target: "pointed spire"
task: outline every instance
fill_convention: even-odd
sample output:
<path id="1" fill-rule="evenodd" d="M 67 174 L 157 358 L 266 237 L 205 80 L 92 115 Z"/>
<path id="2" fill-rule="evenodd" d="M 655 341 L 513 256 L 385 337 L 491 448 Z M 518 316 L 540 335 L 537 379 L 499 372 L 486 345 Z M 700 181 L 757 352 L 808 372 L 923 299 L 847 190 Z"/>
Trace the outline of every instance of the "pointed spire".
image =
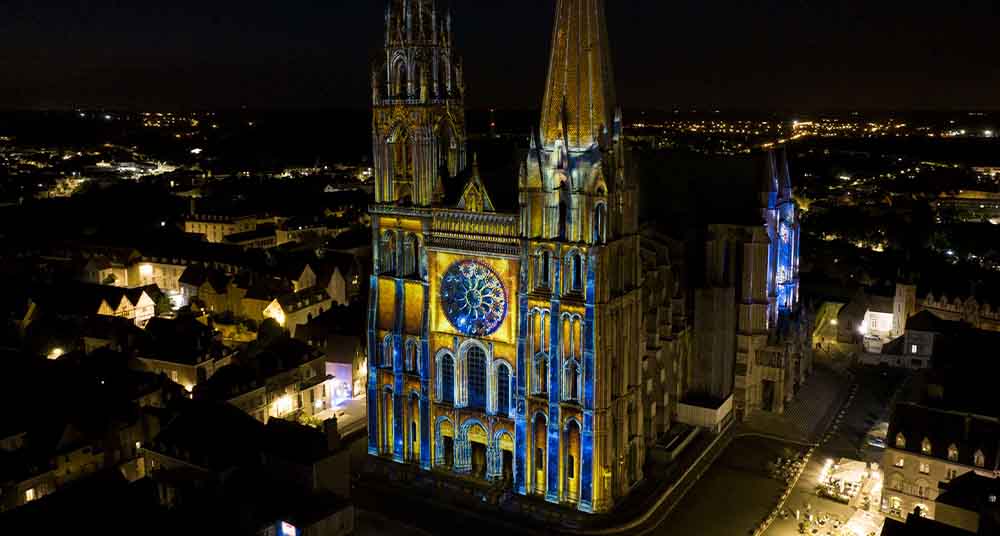
<path id="1" fill-rule="evenodd" d="M 605 129 L 610 131 L 614 121 L 615 99 L 603 0 L 557 0 L 551 55 L 542 114 L 541 133 L 543 145 L 550 145 L 563 138 L 570 146 L 583 148 L 606 143 Z"/>

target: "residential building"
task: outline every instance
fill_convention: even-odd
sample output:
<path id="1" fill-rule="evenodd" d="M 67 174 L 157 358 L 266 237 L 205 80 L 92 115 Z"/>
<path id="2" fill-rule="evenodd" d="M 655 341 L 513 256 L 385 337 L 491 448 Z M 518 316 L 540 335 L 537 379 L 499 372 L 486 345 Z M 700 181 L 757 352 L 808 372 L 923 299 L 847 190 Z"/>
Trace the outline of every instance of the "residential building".
<path id="1" fill-rule="evenodd" d="M 232 351 L 225 348 L 215 336 L 212 329 L 192 318 L 174 319 L 154 318 L 146 325 L 146 333 L 150 336 L 143 348 L 137 353 L 136 360 L 139 367 L 150 372 L 165 375 L 190 393 L 197 384 L 208 379 L 219 369 L 231 363 L 232 359 Z"/>
<path id="2" fill-rule="evenodd" d="M 1000 420 L 996 417 L 947 410 L 904 401 L 894 406 L 887 435 L 887 447 L 883 455 L 884 484 L 882 498 L 882 510 L 888 515 L 902 520 L 919 506 L 922 515 L 934 520 L 937 512 L 936 500 L 942 491 L 941 483 L 947 483 L 970 471 L 989 478 L 1000 477 Z"/>
<path id="3" fill-rule="evenodd" d="M 285 295 L 275 299 L 263 310 L 263 318 L 272 318 L 281 326 L 289 330 L 293 338 L 298 327 L 307 323 L 317 316 L 330 309 L 332 305 L 332 301 L 324 288 L 313 287 L 305 290 Z"/>

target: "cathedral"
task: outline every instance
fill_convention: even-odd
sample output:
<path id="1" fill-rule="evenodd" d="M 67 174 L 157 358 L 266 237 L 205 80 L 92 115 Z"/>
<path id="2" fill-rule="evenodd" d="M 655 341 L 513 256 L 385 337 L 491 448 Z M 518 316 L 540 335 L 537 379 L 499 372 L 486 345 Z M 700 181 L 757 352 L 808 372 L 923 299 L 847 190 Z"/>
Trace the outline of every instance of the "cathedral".
<path id="1" fill-rule="evenodd" d="M 585 511 L 606 511 L 642 477 L 643 456 L 640 395 L 640 275 L 636 180 L 625 173 L 621 118 L 616 107 L 603 4 L 600 0 L 559 0 L 541 123 L 518 175 L 519 211 L 498 212 L 467 152 L 462 61 L 454 48 L 451 15 L 440 11 L 433 0 L 390 0 L 385 15 L 385 49 L 372 72 L 373 135 L 376 201 L 371 210 L 375 251 L 369 310 L 369 453 L 430 470 L 442 469 L 491 481 L 507 481 L 517 493 L 535 495 Z M 446 183 L 471 166 L 457 192 L 446 192 Z"/>
<path id="2" fill-rule="evenodd" d="M 463 66 L 453 40 L 451 15 L 433 0 L 387 0 L 384 48 L 371 71 L 375 202 L 371 209 L 374 250 L 368 314 L 368 454 L 434 472 L 446 472 L 501 485 L 516 492 L 587 512 L 608 512 L 642 479 L 647 450 L 666 432 L 688 393 L 702 387 L 731 405 L 735 393 L 745 398 L 739 406 L 749 411 L 760 397 L 751 382 L 764 380 L 736 362 L 737 337 L 750 332 L 737 325 L 737 312 L 764 331 L 755 348 L 765 349 L 770 332 L 797 304 L 797 222 L 779 162 L 752 207 L 760 221 L 726 251 L 752 251 L 743 244 L 759 242 L 742 275 L 723 274 L 711 284 L 728 288 L 715 333 L 733 344 L 698 356 L 689 291 L 669 266 L 672 246 L 644 236 L 639 226 L 639 181 L 629 164 L 615 92 L 603 0 L 557 0 L 550 60 L 538 131 L 531 133 L 528 152 L 509 179 L 512 202 L 504 205 L 481 177 L 476 156 L 467 152 Z M 727 377 L 717 384 L 700 378 L 721 373 Z"/>

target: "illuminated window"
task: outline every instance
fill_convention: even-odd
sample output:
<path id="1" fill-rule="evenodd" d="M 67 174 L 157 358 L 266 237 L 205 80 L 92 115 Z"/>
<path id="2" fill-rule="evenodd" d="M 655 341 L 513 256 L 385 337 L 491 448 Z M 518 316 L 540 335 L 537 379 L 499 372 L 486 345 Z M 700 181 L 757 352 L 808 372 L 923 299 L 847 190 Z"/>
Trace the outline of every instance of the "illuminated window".
<path id="1" fill-rule="evenodd" d="M 927 455 L 931 454 L 931 450 L 932 450 L 930 441 L 928 438 L 924 438 L 921 444 L 921 451 L 922 453 Z"/>
<path id="2" fill-rule="evenodd" d="M 535 449 L 535 464 L 536 470 L 544 470 L 544 458 L 543 449 L 539 447 Z"/>
<path id="3" fill-rule="evenodd" d="M 551 271 L 551 253 L 547 250 L 543 250 L 538 254 L 536 280 L 536 287 L 546 288 L 550 287 Z"/>
<path id="4" fill-rule="evenodd" d="M 510 373 L 509 368 L 505 365 L 498 366 L 497 377 L 497 409 L 496 413 L 504 416 L 509 415 L 510 405 Z"/>
<path id="5" fill-rule="evenodd" d="M 574 291 L 579 291 L 583 289 L 583 261 L 582 256 L 579 252 L 571 254 L 570 259 L 570 288 Z"/>
<path id="6" fill-rule="evenodd" d="M 957 477 L 958 473 L 958 469 L 951 468 L 947 470 L 947 480 L 951 480 Z"/>
<path id="7" fill-rule="evenodd" d="M 454 403 L 454 363 L 451 354 L 447 354 L 442 357 L 441 362 L 440 380 L 441 382 L 441 402 Z"/>
<path id="8" fill-rule="evenodd" d="M 473 346 L 468 350 L 466 355 L 468 375 L 468 405 L 471 407 L 482 408 L 486 406 L 487 379 L 486 356 L 485 352 L 477 346 Z"/>
<path id="9" fill-rule="evenodd" d="M 607 208 L 605 204 L 601 203 L 596 206 L 594 210 L 594 215 L 593 242 L 598 243 L 604 243 L 606 240 L 606 230 Z"/>
<path id="10" fill-rule="evenodd" d="M 416 355 L 417 349 L 416 342 L 412 340 L 407 341 L 405 361 L 405 368 L 407 372 L 411 372 L 415 371 L 416 367 Z"/>
<path id="11" fill-rule="evenodd" d="M 958 450 L 957 445 L 953 444 L 948 447 L 948 459 L 951 461 L 958 461 Z"/>
<path id="12" fill-rule="evenodd" d="M 37 498 L 36 496 L 36 492 L 34 488 L 31 488 L 25 491 L 25 502 L 29 502 L 33 501 Z"/>
<path id="13" fill-rule="evenodd" d="M 547 390 L 547 364 L 548 356 L 543 353 L 538 353 L 534 359 L 534 365 L 532 385 L 533 389 L 532 390 L 533 394 L 544 394 Z"/>
<path id="14" fill-rule="evenodd" d="M 899 459 L 898 457 L 894 465 L 898 468 L 903 468 L 905 464 L 904 458 L 900 457 Z"/>
<path id="15" fill-rule="evenodd" d="M 897 448 L 905 448 L 906 444 L 906 441 L 904 435 L 900 432 L 901 433 L 897 433 L 895 440 L 895 444 Z"/>
<path id="16" fill-rule="evenodd" d="M 985 458 L 984 454 L 981 450 L 977 450 L 974 454 L 974 465 L 981 468 L 985 466 Z"/>
<path id="17" fill-rule="evenodd" d="M 911 353 L 913 354 L 917 354 L 918 352 L 918 345 L 914 345 L 911 345 Z"/>
<path id="18" fill-rule="evenodd" d="M 568 360 L 564 367 L 565 374 L 564 379 L 564 397 L 566 400 L 575 401 L 579 399 L 579 382 L 580 378 L 579 365 L 575 360 Z"/>
<path id="19" fill-rule="evenodd" d="M 930 472 L 930 467 L 929 463 L 924 462 L 920 462 L 919 467 L 919 472 L 923 474 L 929 474 Z"/>
<path id="20" fill-rule="evenodd" d="M 383 367 L 392 367 L 394 363 L 393 355 L 394 351 L 391 335 L 386 335 L 383 341 L 381 365 Z"/>
<path id="21" fill-rule="evenodd" d="M 383 235 L 380 243 L 379 260 L 379 267 L 382 273 L 393 273 L 396 269 L 396 242 L 395 233 L 391 231 L 386 231 Z"/>

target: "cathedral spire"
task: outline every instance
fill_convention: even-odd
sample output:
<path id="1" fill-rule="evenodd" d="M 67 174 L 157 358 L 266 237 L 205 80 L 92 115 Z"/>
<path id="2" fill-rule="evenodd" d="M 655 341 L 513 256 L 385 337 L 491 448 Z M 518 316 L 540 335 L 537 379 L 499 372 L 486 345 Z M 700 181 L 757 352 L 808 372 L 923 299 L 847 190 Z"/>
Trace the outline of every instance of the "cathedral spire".
<path id="1" fill-rule="evenodd" d="M 583 148 L 607 143 L 606 135 L 613 127 L 615 104 L 613 78 L 605 20 L 604 0 L 558 0 L 552 42 L 552 48 L 541 122 L 542 145 L 549 146 L 559 140 L 566 142 L 570 147 Z"/>

